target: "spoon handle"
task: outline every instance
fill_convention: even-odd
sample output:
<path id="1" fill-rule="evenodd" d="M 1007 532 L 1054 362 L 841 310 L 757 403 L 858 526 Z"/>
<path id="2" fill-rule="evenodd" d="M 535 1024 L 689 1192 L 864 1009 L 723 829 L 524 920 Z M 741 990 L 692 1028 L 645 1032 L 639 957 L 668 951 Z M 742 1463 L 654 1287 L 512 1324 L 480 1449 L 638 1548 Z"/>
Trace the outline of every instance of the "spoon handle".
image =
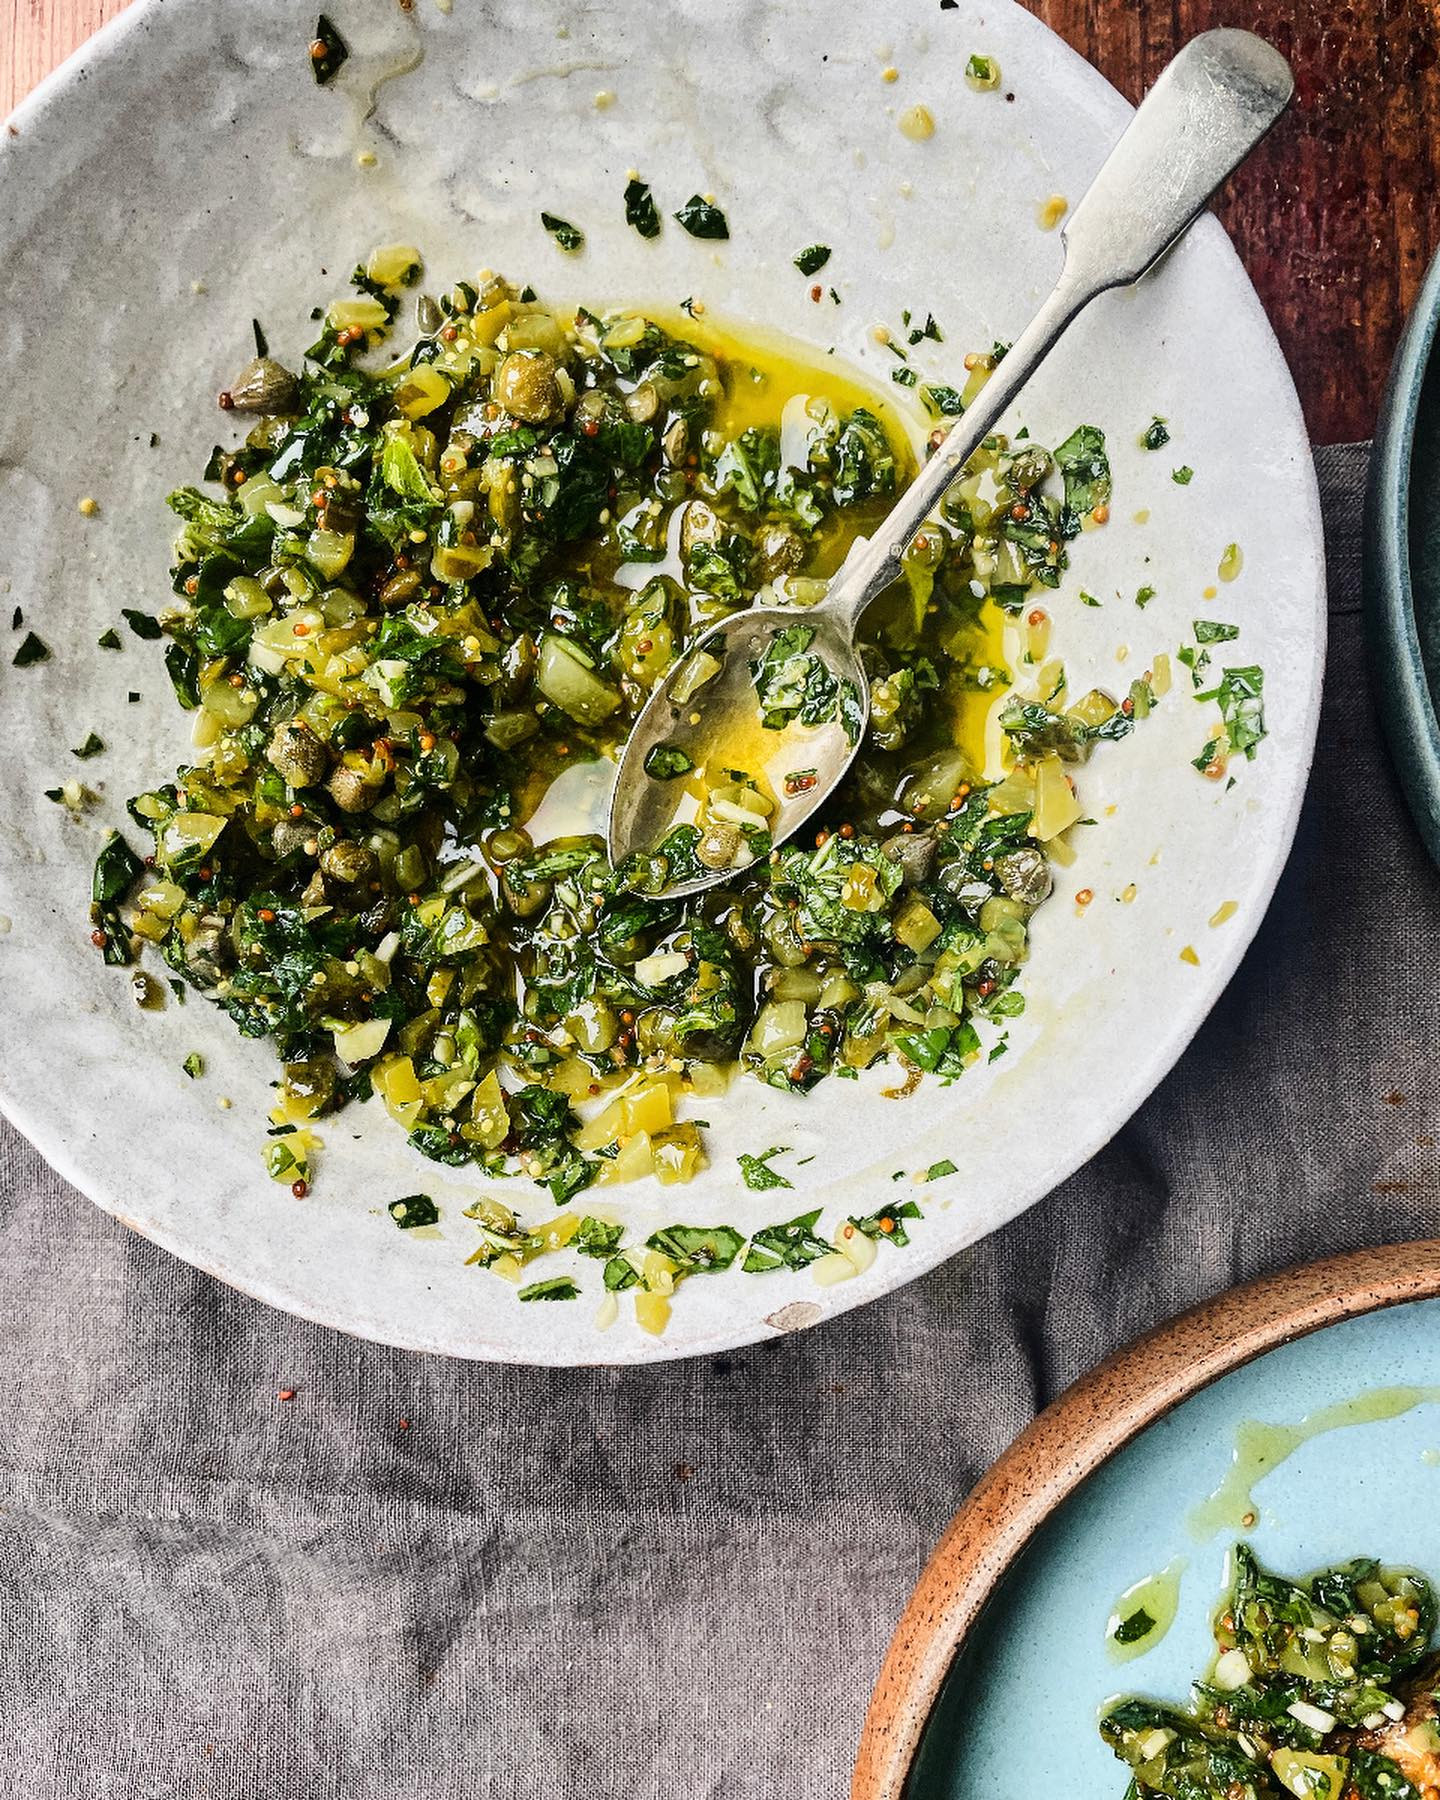
<path id="1" fill-rule="evenodd" d="M 1266 134 L 1290 101 L 1295 87 L 1289 66 L 1276 50 L 1251 32 L 1220 28 L 1198 35 L 1183 47 L 1157 79 L 1063 230 L 1065 261 L 1057 284 L 958 423 L 953 427 L 871 541 L 859 541 L 820 605 L 853 626 L 868 605 L 899 574 L 902 554 L 966 461 L 995 427 L 1009 405 L 1078 313 L 1100 292 L 1134 282 L 1157 262 L 1194 220 L 1212 194 Z"/>

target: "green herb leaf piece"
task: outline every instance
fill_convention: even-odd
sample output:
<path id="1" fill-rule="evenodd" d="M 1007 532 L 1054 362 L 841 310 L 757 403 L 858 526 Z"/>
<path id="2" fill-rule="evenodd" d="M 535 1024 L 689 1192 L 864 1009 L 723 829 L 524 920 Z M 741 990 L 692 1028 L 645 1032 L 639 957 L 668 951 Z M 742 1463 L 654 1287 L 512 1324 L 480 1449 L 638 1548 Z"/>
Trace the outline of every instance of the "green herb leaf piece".
<path id="1" fill-rule="evenodd" d="M 28 632 L 17 649 L 12 659 L 12 666 L 19 668 L 29 667 L 49 660 L 51 653 L 47 645 L 33 632 Z"/>
<path id="2" fill-rule="evenodd" d="M 82 760 L 88 759 L 104 751 L 106 746 L 103 740 L 95 733 L 91 731 L 80 746 L 72 748 L 71 754 Z"/>
<path id="3" fill-rule="evenodd" d="M 1143 1607 L 1130 1614 L 1118 1624 L 1112 1635 L 1114 1642 L 1125 1645 L 1138 1642 L 1154 1630 L 1156 1621 Z"/>
<path id="4" fill-rule="evenodd" d="M 1193 478 L 1194 470 L 1188 465 L 1183 465 L 1171 471 L 1171 480 L 1178 485 L 1185 486 L 1189 484 Z"/>
<path id="5" fill-rule="evenodd" d="M 573 1279 L 566 1277 L 555 1277 L 531 1283 L 518 1291 L 518 1299 L 525 1303 L 541 1301 L 568 1301 L 580 1297 L 581 1290 Z"/>
<path id="6" fill-rule="evenodd" d="M 1072 536 L 1079 530 L 1081 519 L 1110 500 L 1112 488 L 1110 463 L 1106 452 L 1104 432 L 1092 425 L 1081 425 L 1054 451 L 1054 460 L 1061 472 L 1064 484 L 1067 534 Z"/>
<path id="7" fill-rule="evenodd" d="M 880 1208 L 876 1213 L 863 1217 L 851 1216 L 849 1223 L 865 1235 L 877 1241 L 887 1241 L 900 1248 L 909 1244 L 906 1220 L 922 1220 L 923 1216 L 916 1202 L 908 1201 L 897 1206 Z"/>
<path id="8" fill-rule="evenodd" d="M 191 1080 L 199 1078 L 204 1072 L 204 1061 L 202 1055 L 197 1052 L 191 1052 L 183 1059 L 182 1069 Z M 137 976 L 137 980 L 142 978 Z"/>
<path id="9" fill-rule="evenodd" d="M 793 258 L 794 265 L 801 274 L 808 276 L 813 275 L 827 264 L 833 252 L 829 246 L 817 243 L 810 245 Z"/>
<path id="10" fill-rule="evenodd" d="M 925 384 L 920 389 L 920 396 L 928 411 L 936 418 L 957 418 L 963 411 L 963 401 L 959 392 L 952 387 L 938 384 Z"/>
<path id="11" fill-rule="evenodd" d="M 137 610 L 121 608 L 122 617 L 134 635 L 144 640 L 158 640 L 162 634 L 162 629 L 159 623 L 153 616 Z"/>
<path id="12" fill-rule="evenodd" d="M 404 1230 L 435 1224 L 440 1218 L 439 1209 L 431 1197 L 422 1192 L 391 1201 L 387 1209 L 398 1227 Z"/>
<path id="13" fill-rule="evenodd" d="M 1170 441 L 1170 434 L 1165 420 L 1157 415 L 1141 436 L 1140 441 L 1143 448 L 1152 451 L 1158 450 Z"/>
<path id="14" fill-rule="evenodd" d="M 729 1268 L 745 1243 L 743 1237 L 731 1227 L 723 1225 L 711 1227 L 672 1225 L 654 1233 L 646 1240 L 648 1248 L 661 1252 L 677 1263 L 685 1274 L 716 1272 Z"/>
<path id="15" fill-rule="evenodd" d="M 121 640 L 114 628 L 108 628 L 97 640 L 98 647 L 118 651 L 121 647 Z"/>
<path id="16" fill-rule="evenodd" d="M 317 85 L 327 86 L 350 56 L 348 48 L 330 19 L 322 13 L 318 19 L 309 51 L 313 75 Z"/>
<path id="17" fill-rule="evenodd" d="M 815 1233 L 814 1228 L 821 1215 L 821 1209 L 815 1209 L 788 1222 L 763 1228 L 754 1234 L 742 1266 L 745 1273 L 769 1272 L 781 1268 L 796 1270 L 803 1268 L 832 1252 L 833 1246 Z"/>
<path id="18" fill-rule="evenodd" d="M 740 1154 L 738 1160 L 744 1182 L 748 1188 L 757 1191 L 781 1188 L 790 1189 L 794 1184 L 769 1166 L 772 1159 L 787 1152 L 787 1146 L 775 1146 L 758 1155 Z"/>
<path id="19" fill-rule="evenodd" d="M 568 252 L 577 252 L 583 247 L 585 240 L 584 233 L 570 222 L 555 215 L 542 211 L 540 216 L 542 225 L 546 231 L 552 235 L 561 249 Z"/>
<path id="20" fill-rule="evenodd" d="M 636 177 L 628 181 L 624 193 L 625 220 L 645 239 L 654 239 L 660 234 L 661 220 L 648 183 Z"/>
<path id="21" fill-rule="evenodd" d="M 1204 644 L 1231 641 L 1239 637 L 1240 629 L 1237 625 L 1214 621 L 1196 620 L 1192 623 L 1197 643 Z"/>
<path id="22" fill-rule="evenodd" d="M 673 215 L 678 223 L 693 237 L 704 240 L 726 240 L 729 236 L 728 226 L 724 213 L 714 204 L 695 193 L 678 212 Z"/>
<path id="23" fill-rule="evenodd" d="M 1253 760 L 1258 746 L 1267 734 L 1263 711 L 1263 671 L 1254 665 L 1240 668 L 1227 668 L 1223 672 L 1217 696 L 1231 749 Z"/>
<path id="24" fill-rule="evenodd" d="M 657 780 L 671 780 L 689 773 L 696 767 L 693 761 L 683 750 L 673 745 L 661 743 L 653 746 L 646 754 L 643 765 L 646 774 Z"/>
<path id="25" fill-rule="evenodd" d="M 619 1249 L 625 1227 L 621 1223 L 604 1221 L 588 1215 L 582 1218 L 581 1223 L 569 1247 L 584 1255 L 599 1258 L 610 1258 Z"/>

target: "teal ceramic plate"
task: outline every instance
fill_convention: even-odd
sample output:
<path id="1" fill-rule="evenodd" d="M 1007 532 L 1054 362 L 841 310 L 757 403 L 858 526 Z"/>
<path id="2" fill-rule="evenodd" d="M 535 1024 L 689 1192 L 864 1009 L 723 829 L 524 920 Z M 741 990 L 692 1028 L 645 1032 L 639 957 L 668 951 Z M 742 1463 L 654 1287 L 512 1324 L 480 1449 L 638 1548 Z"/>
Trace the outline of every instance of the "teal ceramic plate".
<path id="1" fill-rule="evenodd" d="M 1209 1625 L 1234 1541 L 1244 1536 L 1270 1566 L 1294 1575 L 1363 1554 L 1440 1573 L 1440 1243 L 1362 1251 L 1239 1289 L 1144 1338 L 1077 1384 L 1029 1429 L 974 1490 L 933 1558 L 899 1627 L 871 1706 L 853 1789 L 855 1800 L 959 1800 L 1123 1800 L 1129 1775 L 1098 1739 L 1096 1721 L 1107 1700 L 1127 1692 L 1183 1703 L 1214 1649 Z M 1107 1624 L 1123 1595 L 1166 1571 L 1145 1605 L 1175 1597 L 1173 1625 L 1142 1654 L 1120 1663 L 1107 1640 Z"/>
<path id="2" fill-rule="evenodd" d="M 923 1745 L 910 1791 L 917 1800 L 1027 1800 L 1038 1794 L 1066 1795 L 1066 1800 L 1122 1800 L 1128 1777 L 1095 1732 L 1096 1716 L 1106 1699 L 1122 1691 L 1181 1700 L 1214 1651 L 1209 1618 L 1222 1588 L 1234 1527 L 1198 1531 L 1188 1516 L 1221 1484 L 1234 1460 L 1237 1429 L 1250 1420 L 1288 1424 L 1371 1391 L 1440 1383 L 1440 1301 L 1427 1301 L 1353 1320 L 1275 1351 L 1185 1403 L 1126 1448 L 1052 1517 L 988 1608 L 955 1668 Z M 1388 1420 L 1349 1424 L 1313 1438 L 1252 1487 L 1257 1522 L 1245 1534 L 1266 1564 L 1293 1574 L 1365 1553 L 1440 1574 L 1440 1405 L 1432 1399 Z M 1169 1633 L 1149 1653 L 1118 1667 L 1106 1649 L 1105 1628 L 1118 1596 L 1143 1579 L 1180 1563 L 1177 1614 Z"/>
<path id="3" fill-rule="evenodd" d="M 1397 351 L 1375 440 L 1367 508 L 1365 594 L 1372 666 L 1382 720 L 1412 813 L 1433 860 L 1440 864 L 1440 609 L 1440 359 L 1434 352 L 1440 324 L 1440 259 L 1432 265 Z"/>

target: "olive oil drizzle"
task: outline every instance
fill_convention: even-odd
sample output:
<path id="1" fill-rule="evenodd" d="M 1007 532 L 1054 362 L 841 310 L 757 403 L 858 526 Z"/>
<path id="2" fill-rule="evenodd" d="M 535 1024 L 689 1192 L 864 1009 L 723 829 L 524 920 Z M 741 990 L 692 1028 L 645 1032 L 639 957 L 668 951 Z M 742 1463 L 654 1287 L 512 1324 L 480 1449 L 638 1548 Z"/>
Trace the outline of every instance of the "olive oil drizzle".
<path id="1" fill-rule="evenodd" d="M 1257 1513 L 1253 1490 L 1259 1482 L 1312 1439 L 1345 1427 L 1391 1420 L 1426 1404 L 1440 1404 L 1440 1386 L 1407 1385 L 1372 1388 L 1322 1408 L 1291 1424 L 1245 1420 L 1236 1427 L 1232 1465 L 1217 1488 L 1190 1511 L 1187 1521 L 1192 1536 L 1201 1542 L 1224 1530 L 1242 1531 L 1254 1525 Z"/>

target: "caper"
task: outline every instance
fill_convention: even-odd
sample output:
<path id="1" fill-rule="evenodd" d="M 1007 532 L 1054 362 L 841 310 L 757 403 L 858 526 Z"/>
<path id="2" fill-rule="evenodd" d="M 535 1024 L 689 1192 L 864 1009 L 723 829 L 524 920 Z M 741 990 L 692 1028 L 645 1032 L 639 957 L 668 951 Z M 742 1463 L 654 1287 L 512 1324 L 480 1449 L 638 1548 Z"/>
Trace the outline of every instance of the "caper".
<path id="1" fill-rule="evenodd" d="M 326 784 L 327 790 L 337 806 L 348 814 L 366 811 L 378 797 L 378 788 L 359 771 L 342 764 L 332 771 Z"/>
<path id="2" fill-rule="evenodd" d="M 728 869 L 734 866 L 741 844 L 741 834 L 737 826 L 717 821 L 706 827 L 695 848 L 696 860 L 708 869 L 719 870 Z"/>
<path id="3" fill-rule="evenodd" d="M 900 864 L 904 885 L 917 886 L 928 879 L 933 870 L 938 852 L 938 844 L 934 833 L 898 833 L 882 842 L 882 851 L 891 860 Z"/>
<path id="4" fill-rule="evenodd" d="M 484 848 L 489 861 L 497 868 L 528 854 L 534 847 L 528 832 L 518 827 L 496 829 L 484 842 Z"/>
<path id="5" fill-rule="evenodd" d="M 310 726 L 300 719 L 284 721 L 276 727 L 266 751 L 267 759 L 292 787 L 304 787 L 316 783 L 324 776 L 329 760 L 326 748 Z"/>
<path id="6" fill-rule="evenodd" d="M 381 607 L 396 607 L 408 603 L 420 589 L 422 579 L 418 570 L 412 569 L 398 572 L 388 580 L 379 591 L 378 600 Z"/>
<path id="7" fill-rule="evenodd" d="M 722 520 L 712 508 L 703 501 L 695 500 L 686 507 L 682 517 L 680 543 L 682 554 L 688 561 L 692 547 L 697 544 L 713 542 L 721 536 L 724 528 Z"/>
<path id="8" fill-rule="evenodd" d="M 647 382 L 638 386 L 626 399 L 625 404 L 628 415 L 634 423 L 649 424 L 654 420 L 659 409 L 659 400 L 654 386 Z"/>
<path id="9" fill-rule="evenodd" d="M 366 878 L 373 869 L 375 860 L 372 852 L 360 844 L 351 840 L 340 840 L 321 852 L 318 865 L 326 876 L 343 883 L 356 883 Z"/>
<path id="10" fill-rule="evenodd" d="M 563 1019 L 564 1027 L 583 1054 L 592 1055 L 604 1054 L 615 1042 L 619 1034 L 619 1023 L 616 1013 L 606 1000 L 596 998 L 584 1001 Z"/>
<path id="11" fill-rule="evenodd" d="M 771 524 L 762 529 L 756 540 L 759 571 L 764 580 L 772 580 L 781 575 L 797 571 L 805 559 L 805 545 L 799 535 L 789 527 L 781 524 Z"/>
<path id="12" fill-rule="evenodd" d="M 296 377 L 270 357 L 257 357 L 245 366 L 228 390 L 232 410 L 249 413 L 288 414 L 296 410 L 299 388 Z"/>
<path id="13" fill-rule="evenodd" d="M 1048 860 L 1041 850 L 1025 846 L 995 859 L 994 873 L 1007 895 L 1029 907 L 1037 906 L 1047 898 L 1051 889 L 1052 881 Z"/>
<path id="14" fill-rule="evenodd" d="M 511 911 L 520 918 L 528 918 L 543 910 L 551 898 L 552 884 L 546 880 L 530 880 L 525 877 L 523 866 L 512 863 L 502 869 L 500 882 L 502 894 Z"/>
<path id="15" fill-rule="evenodd" d="M 508 414 L 530 423 L 542 423 L 558 410 L 560 401 L 555 359 L 541 350 L 521 350 L 507 354 L 496 369 L 491 396 Z"/>
<path id="16" fill-rule="evenodd" d="M 762 927 L 762 933 L 768 950 L 774 961 L 784 967 L 791 968 L 798 967 L 806 961 L 808 952 L 805 942 L 788 910 L 776 910 L 767 917 Z"/>
<path id="17" fill-rule="evenodd" d="M 443 315 L 438 304 L 433 297 L 427 294 L 422 294 L 417 297 L 416 306 L 416 317 L 419 330 L 426 335 L 432 335 L 439 330 L 443 322 Z"/>
<path id="18" fill-rule="evenodd" d="M 662 448 L 668 461 L 676 465 L 682 463 L 689 447 L 689 431 L 688 424 L 684 417 L 676 417 L 666 428 L 662 436 Z"/>

